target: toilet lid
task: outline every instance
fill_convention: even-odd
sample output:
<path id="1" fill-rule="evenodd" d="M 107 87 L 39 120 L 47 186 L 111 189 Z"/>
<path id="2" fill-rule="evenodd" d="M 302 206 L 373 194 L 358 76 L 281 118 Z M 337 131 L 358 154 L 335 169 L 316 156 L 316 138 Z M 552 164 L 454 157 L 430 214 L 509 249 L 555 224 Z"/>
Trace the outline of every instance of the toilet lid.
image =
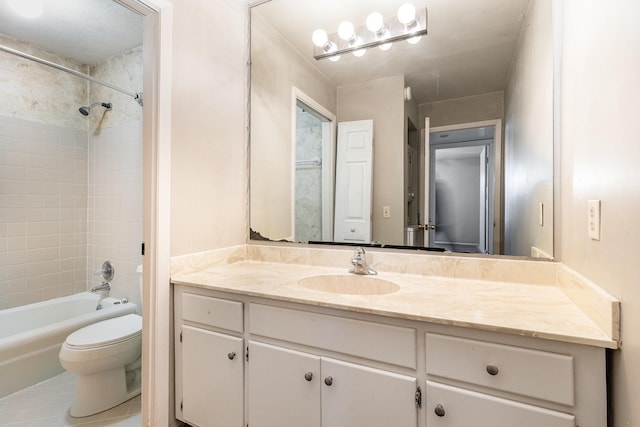
<path id="1" fill-rule="evenodd" d="M 69 335 L 66 340 L 67 345 L 74 347 L 85 348 L 104 346 L 112 344 L 126 340 L 141 334 L 142 326 L 142 317 L 135 314 L 126 314 L 128 315 L 112 318 L 89 325 L 78 330 Z"/>

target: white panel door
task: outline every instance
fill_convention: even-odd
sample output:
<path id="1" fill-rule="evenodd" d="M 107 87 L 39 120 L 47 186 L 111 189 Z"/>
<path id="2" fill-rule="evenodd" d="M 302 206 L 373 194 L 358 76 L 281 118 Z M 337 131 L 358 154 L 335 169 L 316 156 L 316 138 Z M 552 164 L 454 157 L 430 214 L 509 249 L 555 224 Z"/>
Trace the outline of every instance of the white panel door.
<path id="1" fill-rule="evenodd" d="M 326 358 L 322 358 L 321 362 L 322 380 L 322 427 L 417 427 L 417 409 L 415 405 L 416 379 L 411 377 L 390 372 Z"/>
<path id="2" fill-rule="evenodd" d="M 221 334 L 202 329 L 189 326 L 183 326 L 182 351 L 182 368 L 183 410 L 184 420 L 192 425 L 201 427 L 212 426 L 239 427 L 243 426 L 244 408 L 243 339 Z"/>
<path id="3" fill-rule="evenodd" d="M 340 122 L 338 126 L 338 134 L 336 163 L 335 224 L 334 241 L 341 242 L 366 243 L 371 241 L 372 186 L 373 150 L 373 120 L 361 120 L 363 121 Z"/>
<path id="4" fill-rule="evenodd" d="M 248 381 L 248 424 L 252 427 L 276 427 L 291 426 L 320 427 L 320 357 L 266 344 L 250 341 L 249 346 Z"/>
<path id="5" fill-rule="evenodd" d="M 567 427 L 575 427 L 575 419 L 573 415 L 521 403 L 434 382 L 427 381 L 426 395 L 427 425 L 431 427 Z"/>

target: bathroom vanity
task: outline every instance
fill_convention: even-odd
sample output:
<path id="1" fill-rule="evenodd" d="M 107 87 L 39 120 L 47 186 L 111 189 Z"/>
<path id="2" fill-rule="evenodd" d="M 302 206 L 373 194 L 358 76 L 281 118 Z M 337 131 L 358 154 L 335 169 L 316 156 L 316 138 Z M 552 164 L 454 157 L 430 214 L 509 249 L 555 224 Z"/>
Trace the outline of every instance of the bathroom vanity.
<path id="1" fill-rule="evenodd" d="M 605 351 L 618 345 L 556 286 L 524 284 L 382 272 L 374 278 L 346 274 L 347 269 L 245 260 L 174 275 L 176 418 L 197 426 L 391 426 L 451 426 L 600 427 L 607 424 Z"/>

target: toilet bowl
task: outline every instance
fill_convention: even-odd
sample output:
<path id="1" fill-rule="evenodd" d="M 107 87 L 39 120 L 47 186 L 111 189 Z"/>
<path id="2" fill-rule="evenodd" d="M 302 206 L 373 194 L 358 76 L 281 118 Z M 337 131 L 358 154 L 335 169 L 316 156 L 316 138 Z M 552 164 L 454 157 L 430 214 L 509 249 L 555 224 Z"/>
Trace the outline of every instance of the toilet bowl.
<path id="1" fill-rule="evenodd" d="M 59 358 L 62 366 L 76 376 L 76 386 L 70 412 L 71 417 L 84 417 L 109 409 L 139 394 L 141 384 L 140 365 L 142 342 L 142 317 L 134 314 L 127 315 L 106 320 L 89 325 L 70 334 L 61 348 Z"/>

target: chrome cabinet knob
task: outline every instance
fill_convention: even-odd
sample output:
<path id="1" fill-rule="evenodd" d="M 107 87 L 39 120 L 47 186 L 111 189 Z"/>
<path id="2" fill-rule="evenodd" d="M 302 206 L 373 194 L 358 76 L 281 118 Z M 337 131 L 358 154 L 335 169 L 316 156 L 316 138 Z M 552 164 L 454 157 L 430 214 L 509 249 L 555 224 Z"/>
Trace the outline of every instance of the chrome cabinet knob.
<path id="1" fill-rule="evenodd" d="M 444 407 L 440 404 L 437 404 L 434 410 L 435 414 L 439 417 L 444 417 L 445 415 L 445 411 Z"/>
<path id="2" fill-rule="evenodd" d="M 487 373 L 493 376 L 497 375 L 499 372 L 499 370 L 497 366 L 495 365 L 487 365 L 486 368 Z"/>
<path id="3" fill-rule="evenodd" d="M 312 372 L 309 372 L 305 373 L 304 377 L 306 381 L 312 381 L 313 377 L 313 373 Z"/>
<path id="4" fill-rule="evenodd" d="M 327 386 L 331 386 L 333 382 L 333 378 L 330 376 L 329 376 L 324 379 L 324 382 Z"/>
<path id="5" fill-rule="evenodd" d="M 235 352 L 232 352 L 228 353 L 228 357 L 231 361 L 232 360 L 236 357 L 236 353 Z"/>

